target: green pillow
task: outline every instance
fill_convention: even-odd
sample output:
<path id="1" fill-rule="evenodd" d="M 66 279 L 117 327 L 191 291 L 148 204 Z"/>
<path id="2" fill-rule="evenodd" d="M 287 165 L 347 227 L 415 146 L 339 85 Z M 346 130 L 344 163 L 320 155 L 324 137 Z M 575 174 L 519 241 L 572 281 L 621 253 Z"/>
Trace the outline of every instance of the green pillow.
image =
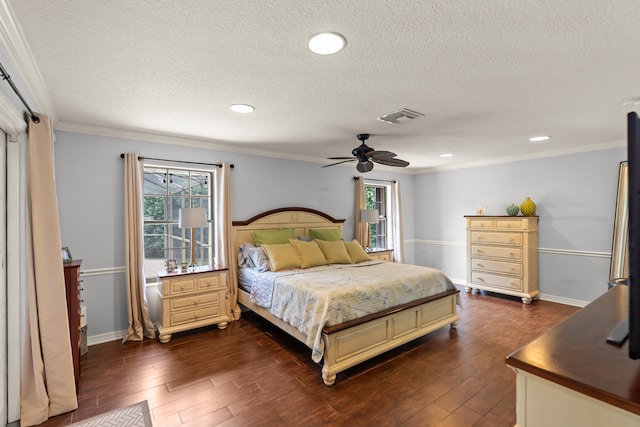
<path id="1" fill-rule="evenodd" d="M 293 228 L 285 228 L 287 229 L 271 230 L 259 230 L 251 232 L 251 236 L 254 240 L 254 244 L 259 247 L 265 244 L 282 244 L 289 243 L 289 239 L 293 238 L 294 234 Z"/>
<path id="2" fill-rule="evenodd" d="M 342 231 L 338 228 L 324 228 L 322 229 L 310 229 L 309 232 L 311 238 L 315 240 L 332 241 L 342 240 Z"/>

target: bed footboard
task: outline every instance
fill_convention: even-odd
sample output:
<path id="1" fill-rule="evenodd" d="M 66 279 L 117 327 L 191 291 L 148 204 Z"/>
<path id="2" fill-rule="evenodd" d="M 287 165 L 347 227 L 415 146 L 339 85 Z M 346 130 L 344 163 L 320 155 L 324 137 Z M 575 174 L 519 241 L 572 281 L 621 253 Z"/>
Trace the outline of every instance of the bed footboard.
<path id="1" fill-rule="evenodd" d="M 322 370 L 322 377 L 325 384 L 329 386 L 335 383 L 337 373 L 382 353 L 425 335 L 448 324 L 454 329 L 459 318 L 456 313 L 457 291 L 452 291 L 448 295 L 396 311 L 382 317 L 377 318 L 353 326 L 342 328 L 324 328 L 323 335 L 325 344 L 324 363 Z"/>

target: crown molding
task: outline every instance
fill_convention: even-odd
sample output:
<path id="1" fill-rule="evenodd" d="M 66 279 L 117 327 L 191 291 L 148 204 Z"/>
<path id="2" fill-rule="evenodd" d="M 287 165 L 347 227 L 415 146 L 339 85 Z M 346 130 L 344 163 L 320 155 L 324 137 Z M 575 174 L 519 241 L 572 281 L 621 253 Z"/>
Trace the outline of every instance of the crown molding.
<path id="1" fill-rule="evenodd" d="M 31 98 L 36 105 L 29 105 L 33 110 L 48 115 L 54 124 L 57 120 L 57 116 L 51 98 L 29 46 L 20 26 L 15 18 L 14 14 L 6 0 L 0 0 L 0 42 L 9 56 L 19 76 L 19 81 L 14 81 L 18 87 L 22 83 L 27 88 L 27 93 L 22 95 L 27 99 Z"/>

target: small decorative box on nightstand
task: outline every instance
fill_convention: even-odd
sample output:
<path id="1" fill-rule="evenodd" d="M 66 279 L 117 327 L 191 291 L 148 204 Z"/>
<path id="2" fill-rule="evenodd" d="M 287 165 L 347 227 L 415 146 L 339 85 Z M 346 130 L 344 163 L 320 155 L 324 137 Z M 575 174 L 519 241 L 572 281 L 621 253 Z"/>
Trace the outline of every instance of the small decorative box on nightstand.
<path id="1" fill-rule="evenodd" d="M 170 341 L 173 333 L 184 331 L 213 324 L 217 324 L 220 329 L 226 328 L 229 321 L 226 311 L 226 296 L 228 281 L 228 269 L 215 266 L 200 266 L 193 272 L 177 273 L 157 272 L 156 274 L 160 282 L 157 292 L 159 297 L 157 319 L 156 325 L 158 330 L 160 342 L 165 343 Z"/>
<path id="2" fill-rule="evenodd" d="M 374 249 L 370 251 L 369 250 L 368 254 L 371 259 L 386 261 L 392 262 L 393 260 L 393 249 Z"/>
<path id="3" fill-rule="evenodd" d="M 482 289 L 498 293 L 521 297 L 523 303 L 528 304 L 539 295 L 537 280 L 537 234 L 538 216 L 527 217 L 511 216 L 465 216 L 467 224 L 466 228 L 467 238 L 467 281 L 466 290 L 471 293 L 473 289 Z"/>

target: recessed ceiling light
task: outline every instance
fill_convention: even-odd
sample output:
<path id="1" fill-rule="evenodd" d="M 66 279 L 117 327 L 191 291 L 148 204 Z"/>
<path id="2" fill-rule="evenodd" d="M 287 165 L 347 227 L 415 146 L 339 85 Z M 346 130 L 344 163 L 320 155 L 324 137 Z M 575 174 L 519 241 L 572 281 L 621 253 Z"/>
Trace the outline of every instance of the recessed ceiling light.
<path id="1" fill-rule="evenodd" d="M 444 153 L 440 155 L 441 158 L 452 157 L 453 157 L 453 154 L 451 153 Z"/>
<path id="2" fill-rule="evenodd" d="M 550 139 L 550 137 L 548 136 L 535 136 L 537 137 L 533 137 L 529 138 L 529 141 L 532 142 L 537 142 L 544 141 Z"/>
<path id="3" fill-rule="evenodd" d="M 254 111 L 256 109 L 252 106 L 247 104 L 232 104 L 230 107 L 231 110 L 238 113 L 250 113 Z"/>
<path id="4" fill-rule="evenodd" d="M 325 55 L 335 54 L 343 49 L 346 43 L 345 38 L 340 34 L 329 32 L 324 32 L 313 35 L 308 42 L 309 49 L 316 54 Z"/>

